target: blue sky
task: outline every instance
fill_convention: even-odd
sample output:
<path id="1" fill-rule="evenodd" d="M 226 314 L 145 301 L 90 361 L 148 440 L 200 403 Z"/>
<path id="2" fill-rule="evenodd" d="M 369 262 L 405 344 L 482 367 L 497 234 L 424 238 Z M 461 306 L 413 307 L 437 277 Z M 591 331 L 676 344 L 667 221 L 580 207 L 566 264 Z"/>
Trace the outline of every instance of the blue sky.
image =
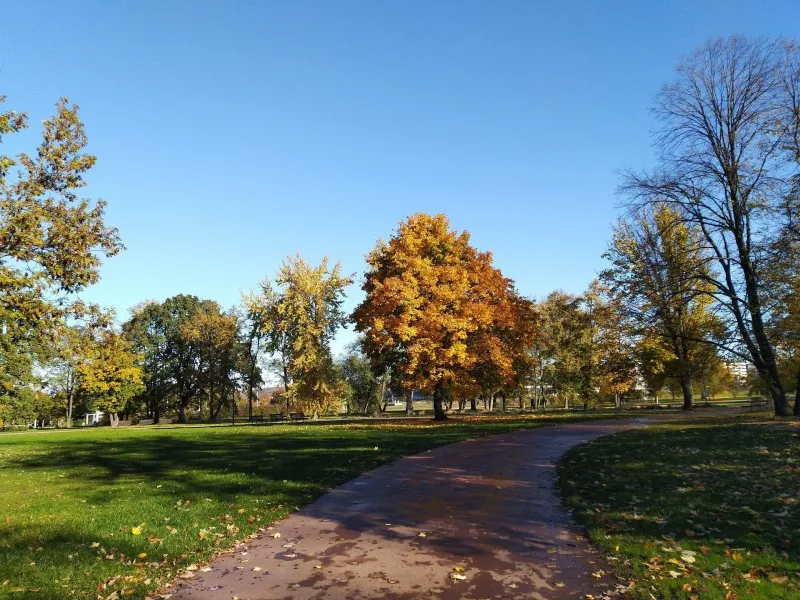
<path id="1" fill-rule="evenodd" d="M 455 228 L 469 230 L 477 248 L 493 251 L 496 263 L 525 295 L 541 298 L 555 288 L 580 293 L 602 266 L 601 256 L 617 213 L 617 169 L 652 164 L 650 103 L 661 85 L 671 79 L 676 61 L 709 38 L 737 33 L 771 36 L 800 32 L 800 5 L 793 1 L 532 2 L 287 0 L 280 2 L 5 2 L 0 9 L 0 94 L 8 95 L 7 107 L 30 113 L 32 128 L 3 150 L 30 149 L 60 95 L 79 103 L 97 162 L 86 194 L 108 200 L 107 222 L 118 227 L 128 250 L 104 264 L 102 281 L 84 296 L 121 312 L 139 301 L 188 292 L 229 306 L 266 275 L 273 275 L 285 256 L 299 252 L 314 262 L 326 254 L 360 278 L 364 257 L 379 237 L 388 237 L 402 218 L 415 212 L 446 212 Z M 348 309 L 362 297 L 357 284 L 349 290 Z"/>

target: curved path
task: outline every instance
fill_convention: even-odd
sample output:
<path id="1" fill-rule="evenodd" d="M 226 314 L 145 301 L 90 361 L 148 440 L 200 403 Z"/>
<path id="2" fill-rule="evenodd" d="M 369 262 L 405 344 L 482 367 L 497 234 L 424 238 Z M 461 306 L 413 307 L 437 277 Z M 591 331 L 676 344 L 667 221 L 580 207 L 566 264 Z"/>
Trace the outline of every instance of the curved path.
<path id="1" fill-rule="evenodd" d="M 638 419 L 578 423 L 533 429 L 452 444 L 382 466 L 330 492 L 274 526 L 262 536 L 213 561 L 210 572 L 198 572 L 195 578 L 181 583 L 171 600 L 219 600 L 386 599 L 582 598 L 587 594 L 601 595 L 617 587 L 602 558 L 571 528 L 568 515 L 561 507 L 556 489 L 556 462 L 572 445 L 645 423 Z"/>

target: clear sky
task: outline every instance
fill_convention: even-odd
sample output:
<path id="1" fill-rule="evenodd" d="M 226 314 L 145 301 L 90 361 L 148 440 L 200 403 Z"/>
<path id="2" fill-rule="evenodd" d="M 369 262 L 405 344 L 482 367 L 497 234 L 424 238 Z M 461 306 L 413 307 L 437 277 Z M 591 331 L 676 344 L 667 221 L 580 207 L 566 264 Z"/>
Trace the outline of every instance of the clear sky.
<path id="1" fill-rule="evenodd" d="M 541 298 L 555 288 L 580 293 L 602 266 L 601 256 L 617 213 L 617 169 L 652 164 L 650 103 L 661 85 L 671 79 L 676 61 L 709 38 L 734 34 L 796 36 L 800 30 L 800 4 L 796 1 L 583 1 L 579 2 L 400 0 L 239 1 L 9 2 L 0 5 L 0 94 L 8 95 L 7 107 L 30 113 L 32 129 L 3 149 L 30 148 L 60 95 L 78 102 L 98 164 L 89 177 L 87 195 L 108 200 L 107 222 L 118 227 L 127 250 L 102 266 L 103 280 L 84 296 L 121 312 L 139 301 L 188 292 L 232 306 L 241 292 L 276 271 L 285 256 L 298 252 L 314 262 L 327 254 L 361 279 L 365 256 L 379 237 L 388 237 L 402 218 L 417 211 L 447 213 L 456 229 L 468 229 L 477 248 L 493 251 L 496 263 L 525 295 Z M 349 290 L 348 309 L 362 297 L 358 284 Z"/>

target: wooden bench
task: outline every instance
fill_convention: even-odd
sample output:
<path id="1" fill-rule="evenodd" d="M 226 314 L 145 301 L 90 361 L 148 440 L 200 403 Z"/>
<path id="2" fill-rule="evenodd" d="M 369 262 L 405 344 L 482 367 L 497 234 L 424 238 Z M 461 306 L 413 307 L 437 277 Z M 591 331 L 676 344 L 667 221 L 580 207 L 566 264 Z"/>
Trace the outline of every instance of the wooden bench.
<path id="1" fill-rule="evenodd" d="M 749 408 L 752 410 L 763 409 L 767 408 L 769 403 L 766 398 L 751 398 L 749 404 Z"/>
<path id="2" fill-rule="evenodd" d="M 152 425 L 154 424 L 154 420 L 152 419 L 140 419 L 138 423 L 140 425 Z"/>
<path id="3" fill-rule="evenodd" d="M 132 421 L 130 420 L 122 420 L 118 421 L 118 427 L 130 426 L 132 425 Z"/>
<path id="4" fill-rule="evenodd" d="M 282 414 L 274 413 L 269 415 L 269 420 L 272 422 L 284 421 L 286 420 L 286 416 Z"/>
<path id="5" fill-rule="evenodd" d="M 293 412 L 289 414 L 291 421 L 298 421 L 305 420 L 306 418 L 303 412 Z"/>
<path id="6" fill-rule="evenodd" d="M 249 417 L 249 421 L 252 422 L 264 422 L 264 415 L 253 415 Z"/>

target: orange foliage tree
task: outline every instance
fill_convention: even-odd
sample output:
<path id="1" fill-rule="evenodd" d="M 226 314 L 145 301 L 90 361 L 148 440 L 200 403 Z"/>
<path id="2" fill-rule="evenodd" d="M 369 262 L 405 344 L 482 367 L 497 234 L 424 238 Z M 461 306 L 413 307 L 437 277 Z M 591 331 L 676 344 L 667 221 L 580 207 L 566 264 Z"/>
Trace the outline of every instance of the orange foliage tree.
<path id="1" fill-rule="evenodd" d="M 485 378 L 495 378 L 501 387 L 514 380 L 516 362 L 524 352 L 519 333 L 520 316 L 532 313 L 532 303 L 518 296 L 511 281 L 492 265 L 491 253 L 478 251 L 469 244 L 469 233 L 451 230 L 446 215 L 416 214 L 401 222 L 395 235 L 387 242 L 380 242 L 367 258 L 368 268 L 363 288 L 367 297 L 353 312 L 356 329 L 364 334 L 364 348 L 374 365 L 391 364 L 406 390 L 416 389 L 433 394 L 435 420 L 446 419 L 442 400 L 448 395 L 465 396 L 479 392 L 485 385 Z"/>

